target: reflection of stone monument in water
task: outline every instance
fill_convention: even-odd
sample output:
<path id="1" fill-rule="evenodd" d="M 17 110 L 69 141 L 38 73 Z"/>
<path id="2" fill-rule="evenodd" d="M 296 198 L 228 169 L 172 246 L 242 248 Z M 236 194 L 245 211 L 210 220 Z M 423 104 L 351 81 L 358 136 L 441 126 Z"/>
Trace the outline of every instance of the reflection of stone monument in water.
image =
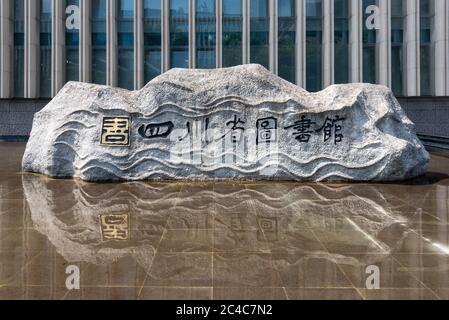
<path id="1" fill-rule="evenodd" d="M 69 82 L 45 108 L 36 114 L 31 135 L 23 160 L 23 170 L 59 177 L 76 177 L 92 181 L 107 180 L 183 179 L 204 180 L 217 179 L 325 180 L 390 181 L 412 178 L 425 172 L 430 157 L 416 135 L 412 124 L 389 89 L 385 87 L 366 84 L 335 85 L 317 93 L 310 93 L 274 75 L 260 65 L 245 65 L 232 68 L 207 70 L 173 69 L 151 81 L 139 91 L 130 91 L 92 84 Z"/>
<path id="2" fill-rule="evenodd" d="M 147 271 L 156 262 L 159 267 L 151 269 L 151 276 L 161 279 L 167 275 L 182 272 L 184 263 L 191 266 L 196 264 L 181 253 L 201 251 L 213 253 L 225 264 L 240 261 L 242 266 L 241 274 L 263 275 L 264 266 L 271 257 L 277 265 L 282 266 L 309 259 L 325 259 L 341 264 L 365 266 L 385 258 L 399 245 L 406 229 L 406 219 L 390 210 L 392 206 L 375 186 L 369 187 L 370 199 L 358 194 L 358 187 L 347 186 L 335 189 L 320 185 L 271 184 L 255 185 L 206 185 L 152 184 L 137 182 L 121 184 L 90 184 L 79 181 L 49 179 L 35 175 L 23 175 L 23 187 L 35 229 L 47 237 L 58 252 L 70 263 L 81 262 L 103 265 L 125 258 L 131 257 Z M 171 236 L 164 237 L 164 254 L 155 254 L 164 230 L 174 230 Z M 329 254 L 324 249 L 312 246 L 314 234 L 320 238 L 322 243 L 334 253 Z M 338 251 L 338 247 L 345 247 L 345 252 L 358 252 L 357 256 Z M 176 260 L 178 254 L 188 260 Z M 358 228 L 341 227 L 353 224 Z M 174 258 L 176 263 L 164 261 Z M 367 237 L 361 237 L 360 232 L 364 232 Z M 227 275 L 215 274 L 215 278 Z"/>

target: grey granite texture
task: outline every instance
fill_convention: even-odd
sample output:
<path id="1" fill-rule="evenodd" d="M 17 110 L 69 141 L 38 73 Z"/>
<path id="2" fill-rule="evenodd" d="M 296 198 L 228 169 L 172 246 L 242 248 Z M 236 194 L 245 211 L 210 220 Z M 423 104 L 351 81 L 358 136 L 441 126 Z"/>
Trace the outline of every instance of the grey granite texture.
<path id="1" fill-rule="evenodd" d="M 389 89 L 383 86 L 365 84 L 333 85 L 317 93 L 310 93 L 278 77 L 259 65 L 246 65 L 231 68 L 208 70 L 173 69 L 151 81 L 138 92 L 85 83 L 69 82 L 46 107 L 35 115 L 32 132 L 23 159 L 23 170 L 58 177 L 77 177 L 88 181 L 167 179 L 199 180 L 254 179 L 313 181 L 343 180 L 350 181 L 394 181 L 412 178 L 425 173 L 429 160 L 429 155 L 416 135 L 414 127 Z"/>

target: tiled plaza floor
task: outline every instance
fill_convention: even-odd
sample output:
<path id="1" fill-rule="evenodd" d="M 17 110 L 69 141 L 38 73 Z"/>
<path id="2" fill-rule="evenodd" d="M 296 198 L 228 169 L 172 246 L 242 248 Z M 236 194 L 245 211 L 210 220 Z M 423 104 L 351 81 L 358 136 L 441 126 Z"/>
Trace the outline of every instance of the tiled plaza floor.
<path id="1" fill-rule="evenodd" d="M 433 152 L 429 171 L 424 177 L 399 184 L 340 184 L 284 183 L 149 183 L 95 184 L 71 180 L 55 180 L 37 175 L 20 173 L 24 143 L 0 143 L 0 299 L 449 299 L 449 155 Z M 67 269 L 71 265 L 80 269 L 80 290 L 68 290 L 66 286 Z M 379 270 L 379 290 L 367 290 L 367 271 L 373 266 Z"/>

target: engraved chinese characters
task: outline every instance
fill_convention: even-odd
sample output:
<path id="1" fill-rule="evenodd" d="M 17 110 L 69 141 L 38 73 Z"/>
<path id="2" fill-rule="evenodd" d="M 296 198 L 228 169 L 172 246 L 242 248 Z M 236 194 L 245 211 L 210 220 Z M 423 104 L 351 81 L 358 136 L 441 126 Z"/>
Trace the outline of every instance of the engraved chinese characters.
<path id="1" fill-rule="evenodd" d="M 198 70 L 174 68 L 152 80 L 140 90 L 129 91 L 86 83 L 69 82 L 47 106 L 35 115 L 31 134 L 22 162 L 23 170 L 58 177 L 76 177 L 89 181 L 182 180 L 243 180 L 348 181 L 396 181 L 416 177 L 426 172 L 430 156 L 416 135 L 412 123 L 390 90 L 384 86 L 365 84 L 333 85 L 317 93 L 311 93 L 278 77 L 261 66 L 249 64 L 236 67 Z"/>
<path id="2" fill-rule="evenodd" d="M 128 117 L 104 117 L 102 122 L 101 141 L 101 145 L 122 146 L 129 146 L 130 125 L 130 121 Z"/>
<path id="3" fill-rule="evenodd" d="M 343 141 L 344 136 L 342 132 L 343 128 L 343 124 L 346 119 L 338 115 L 331 117 L 327 116 L 321 126 L 308 115 L 302 114 L 299 119 L 292 124 L 284 127 L 285 130 L 293 130 L 292 135 L 299 143 L 309 143 L 312 135 L 322 133 L 323 135 L 323 142 L 327 142 L 332 138 L 335 145 Z M 229 135 L 231 143 L 239 143 L 242 139 L 247 129 L 247 121 L 239 115 L 234 114 L 232 118 L 225 123 L 221 128 L 224 133 L 214 138 L 211 134 L 210 129 L 211 119 L 208 117 L 203 120 L 199 119 L 186 122 L 184 128 L 185 133 L 178 137 L 178 141 L 182 141 L 187 137 L 191 135 L 201 137 L 202 143 L 206 144 L 223 139 Z M 109 117 L 104 119 L 101 144 L 108 145 L 129 145 L 129 119 L 121 117 Z M 256 145 L 267 143 L 275 143 L 279 142 L 278 122 L 279 120 L 275 117 L 258 118 L 255 124 L 256 131 L 255 134 L 255 141 Z M 166 122 L 142 124 L 137 131 L 142 138 L 151 140 L 158 139 L 170 138 L 170 134 L 176 129 L 175 124 L 171 121 Z"/>
<path id="4" fill-rule="evenodd" d="M 341 124 L 346 119 L 342 118 L 341 118 L 337 115 L 334 119 L 326 118 L 325 122 L 321 128 L 316 131 L 323 131 L 324 133 L 324 142 L 327 142 L 332 136 L 334 140 L 334 144 L 338 144 L 336 143 L 342 142 L 344 136 L 341 132 L 343 128 Z"/>
<path id="5" fill-rule="evenodd" d="M 169 136 L 172 131 L 174 127 L 173 123 L 171 122 L 164 122 L 166 123 L 162 123 L 143 125 L 141 126 L 138 131 L 140 135 L 144 138 L 148 139 L 161 138 L 165 138 Z"/>
<path id="6" fill-rule="evenodd" d="M 305 115 L 301 115 L 301 120 L 295 122 L 293 125 L 285 127 L 285 129 L 294 129 L 295 131 L 293 134 L 298 141 L 301 142 L 309 142 L 312 133 L 314 132 L 310 130 L 310 129 L 312 125 L 317 124 L 309 119 L 307 119 Z"/>
<path id="7" fill-rule="evenodd" d="M 231 134 L 232 142 L 235 143 L 240 141 L 242 137 L 245 130 L 245 128 L 241 125 L 245 125 L 245 121 L 243 121 L 236 115 L 234 115 L 234 118 L 226 123 L 226 125 L 228 129 L 224 136 L 223 134 L 223 139 L 227 134 Z"/>
<path id="8" fill-rule="evenodd" d="M 313 130 L 313 128 L 317 123 L 313 121 L 305 115 L 302 115 L 300 120 L 297 121 L 292 125 L 285 127 L 285 129 L 294 129 L 293 135 L 298 142 L 303 143 L 308 143 L 312 135 L 316 132 L 324 132 L 324 142 L 327 142 L 332 136 L 335 144 L 342 142 L 344 137 L 341 132 L 343 128 L 342 123 L 347 119 L 341 118 L 338 114 L 333 118 L 326 117 L 323 126 L 316 130 Z"/>
<path id="9" fill-rule="evenodd" d="M 265 118 L 257 120 L 257 139 L 256 144 L 263 143 L 268 143 L 277 142 L 277 119 L 273 117 L 267 117 L 269 118 Z"/>

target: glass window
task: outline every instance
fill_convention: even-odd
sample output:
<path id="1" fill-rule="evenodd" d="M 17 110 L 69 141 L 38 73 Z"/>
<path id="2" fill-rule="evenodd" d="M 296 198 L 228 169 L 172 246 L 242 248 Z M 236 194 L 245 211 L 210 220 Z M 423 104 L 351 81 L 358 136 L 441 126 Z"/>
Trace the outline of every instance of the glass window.
<path id="1" fill-rule="evenodd" d="M 404 0 L 391 0 L 391 46 L 392 44 L 391 53 L 391 63 L 392 69 L 391 73 L 392 81 L 392 90 L 396 96 L 402 96 L 404 88 L 403 83 L 404 54 L 403 47 L 404 30 L 405 14 L 405 5 Z"/>
<path id="2" fill-rule="evenodd" d="M 66 81 L 79 81 L 79 25 L 75 23 L 71 23 L 71 27 L 66 27 Z M 79 0 L 66 0 L 66 7 L 75 6 L 79 8 Z M 76 11 L 72 9 L 72 11 L 68 13 L 68 17 L 74 15 Z"/>
<path id="3" fill-rule="evenodd" d="M 189 48 L 188 25 L 189 20 L 188 13 L 188 0 L 170 0 L 170 63 L 171 67 L 178 67 L 185 68 L 189 67 Z"/>
<path id="4" fill-rule="evenodd" d="M 320 0 L 307 0 L 306 3 L 306 15 L 309 17 L 322 17 L 322 1 Z"/>
<path id="5" fill-rule="evenodd" d="M 92 69 L 92 82 L 98 84 L 106 84 L 106 15 L 106 0 L 92 0 Z"/>
<path id="6" fill-rule="evenodd" d="M 257 63 L 269 68 L 269 25 L 268 2 L 267 0 L 251 0 L 250 3 L 250 63 Z"/>
<path id="7" fill-rule="evenodd" d="M 24 0 L 15 0 L 14 3 L 14 97 L 24 97 Z"/>
<path id="8" fill-rule="evenodd" d="M 51 0 L 40 0 L 40 70 L 39 93 L 40 97 L 45 97 L 47 98 L 51 96 Z"/>
<path id="9" fill-rule="evenodd" d="M 144 3 L 144 78 L 146 84 L 161 73 L 161 0 L 145 0 Z"/>
<path id="10" fill-rule="evenodd" d="M 197 0 L 196 3 L 196 62 L 196 68 L 215 68 L 216 64 L 216 17 L 215 0 Z"/>
<path id="11" fill-rule="evenodd" d="M 278 0 L 278 16 L 279 14 L 278 23 L 278 72 L 279 76 L 293 83 L 296 83 L 295 69 L 296 71 L 296 45 L 295 47 L 296 39 L 296 8 L 294 0 Z"/>
<path id="12" fill-rule="evenodd" d="M 311 92 L 320 91 L 322 87 L 322 0 L 307 0 L 306 5 L 306 89 Z"/>
<path id="13" fill-rule="evenodd" d="M 334 75 L 335 83 L 340 84 L 349 82 L 349 19 L 350 15 L 349 10 L 349 0 L 335 0 L 334 5 L 334 14 L 335 12 L 334 21 L 335 26 L 334 29 L 334 40 L 335 44 L 334 55 L 334 61 L 335 70 Z"/>
<path id="14" fill-rule="evenodd" d="M 117 28 L 118 32 L 118 85 L 119 87 L 131 90 L 134 88 L 134 33 L 133 17 L 134 13 L 133 0 L 117 0 L 118 10 Z"/>
<path id="15" fill-rule="evenodd" d="M 242 0 L 225 0 L 223 3 L 223 67 L 229 67 L 242 64 L 243 59 L 242 56 L 242 35 L 243 27 L 242 4 Z"/>
<path id="16" fill-rule="evenodd" d="M 374 29 L 371 30 L 367 28 L 366 23 L 367 19 L 372 13 L 366 13 L 366 8 L 372 5 L 377 5 L 376 0 L 363 0 L 363 49 L 363 81 L 367 83 L 376 83 L 376 53 L 377 31 Z"/>
<path id="17" fill-rule="evenodd" d="M 431 90 L 432 76 L 431 65 L 432 62 L 431 57 L 431 25 L 434 14 L 432 6 L 430 0 L 420 0 L 420 78 L 421 96 L 431 96 Z"/>

